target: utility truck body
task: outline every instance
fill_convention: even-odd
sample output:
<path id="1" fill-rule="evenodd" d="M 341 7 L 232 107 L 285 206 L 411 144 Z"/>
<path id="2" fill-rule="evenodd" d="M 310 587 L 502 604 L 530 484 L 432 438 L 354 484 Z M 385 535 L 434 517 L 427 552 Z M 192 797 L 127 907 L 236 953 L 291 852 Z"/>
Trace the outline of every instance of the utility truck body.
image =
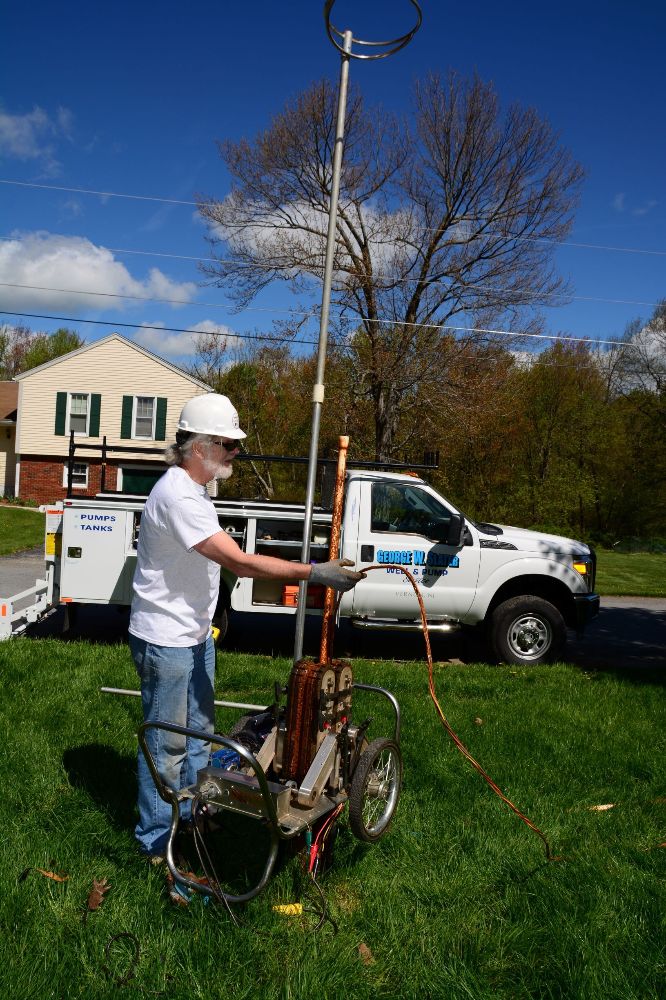
<path id="1" fill-rule="evenodd" d="M 581 635 L 586 622 L 599 611 L 599 598 L 594 592 L 595 556 L 586 544 L 571 539 L 471 520 L 420 478 L 411 475 L 350 469 L 347 474 L 340 554 L 360 567 L 380 565 L 340 600 L 339 615 L 361 629 L 421 630 L 419 603 L 401 567 L 407 569 L 415 579 L 424 602 L 430 630 L 451 631 L 463 626 L 485 625 L 494 657 L 512 663 L 538 663 L 554 657 L 563 645 L 567 626 Z M 84 603 L 130 605 L 136 548 L 145 498 L 106 494 L 94 498 L 68 499 L 46 507 L 45 559 L 46 605 L 50 608 Z M 221 529 L 228 532 L 244 550 L 300 561 L 304 509 L 301 504 L 214 500 Z M 295 615 L 297 589 L 274 581 L 233 578 L 223 570 L 215 624 L 224 632 L 231 612 Z M 332 512 L 317 506 L 313 513 L 310 557 L 313 562 L 327 560 Z M 10 622 L 0 614 L 0 637 L 6 638 L 24 626 Z M 321 606 L 323 595 L 317 588 L 308 588 L 307 607 Z"/>

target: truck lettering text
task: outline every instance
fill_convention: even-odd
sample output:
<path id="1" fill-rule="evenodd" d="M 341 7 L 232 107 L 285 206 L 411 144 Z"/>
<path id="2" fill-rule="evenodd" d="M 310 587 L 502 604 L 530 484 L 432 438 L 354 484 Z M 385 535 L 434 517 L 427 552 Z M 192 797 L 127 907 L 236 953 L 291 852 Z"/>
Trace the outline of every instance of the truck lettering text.
<path id="1" fill-rule="evenodd" d="M 384 564 L 411 565 L 413 553 L 411 551 L 391 550 L 378 550 L 377 555 L 377 563 Z"/>

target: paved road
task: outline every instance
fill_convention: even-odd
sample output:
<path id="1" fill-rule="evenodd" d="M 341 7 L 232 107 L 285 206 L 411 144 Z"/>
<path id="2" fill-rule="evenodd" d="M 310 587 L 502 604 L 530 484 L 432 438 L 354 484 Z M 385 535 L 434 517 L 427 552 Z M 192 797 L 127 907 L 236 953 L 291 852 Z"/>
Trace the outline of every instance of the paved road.
<path id="1" fill-rule="evenodd" d="M 605 669 L 629 675 L 666 679 L 666 599 L 625 597 L 602 598 L 600 615 L 588 626 L 584 639 L 578 642 L 573 634 L 567 647 L 565 659 L 585 669 Z M 236 615 L 226 645 L 230 649 L 290 656 L 293 645 L 293 620 L 282 616 L 268 615 Z M 362 656 L 377 658 L 419 659 L 424 655 L 421 636 L 367 634 L 345 625 L 337 633 L 336 651 L 339 655 Z M 81 606 L 71 638 L 82 637 L 94 642 L 124 642 L 127 625 L 127 610 Z M 43 570 L 42 551 L 36 551 L 0 558 L 0 596 L 8 596 L 32 585 Z M 464 632 L 447 637 L 433 637 L 433 654 L 436 660 L 474 662 L 482 658 L 478 641 Z M 64 613 L 59 612 L 31 629 L 33 635 L 60 635 Z M 316 619 L 306 622 L 305 650 L 313 656 L 318 648 L 318 626 Z"/>

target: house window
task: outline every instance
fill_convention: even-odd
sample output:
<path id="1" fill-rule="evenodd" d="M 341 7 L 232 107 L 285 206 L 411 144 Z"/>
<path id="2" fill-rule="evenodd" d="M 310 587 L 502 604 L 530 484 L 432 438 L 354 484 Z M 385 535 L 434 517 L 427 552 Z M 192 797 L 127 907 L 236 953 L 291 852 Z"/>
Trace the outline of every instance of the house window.
<path id="1" fill-rule="evenodd" d="M 73 462 L 72 487 L 75 489 L 86 489 L 88 486 L 88 463 Z M 63 468 L 63 487 L 68 487 L 68 466 L 66 463 Z"/>
<path id="2" fill-rule="evenodd" d="M 155 420 L 156 404 L 155 397 L 137 396 L 134 399 L 133 422 L 133 430 L 132 437 L 143 439 L 154 439 L 155 435 Z"/>
<path id="3" fill-rule="evenodd" d="M 89 394 L 85 393 L 69 393 L 69 413 L 67 429 L 68 433 L 73 431 L 76 434 L 87 435 L 89 426 Z"/>

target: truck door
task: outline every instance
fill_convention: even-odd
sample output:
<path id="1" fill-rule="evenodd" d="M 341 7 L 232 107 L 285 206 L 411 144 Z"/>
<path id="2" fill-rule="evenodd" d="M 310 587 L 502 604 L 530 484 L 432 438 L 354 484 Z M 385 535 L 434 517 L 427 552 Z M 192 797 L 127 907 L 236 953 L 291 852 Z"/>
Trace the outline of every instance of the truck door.
<path id="1" fill-rule="evenodd" d="M 438 495 L 424 484 L 381 480 L 360 483 L 362 494 L 356 562 L 360 566 L 376 563 L 384 568 L 373 571 L 354 588 L 351 614 L 379 618 L 418 619 L 420 615 L 418 603 L 410 582 L 397 567 L 404 566 L 415 578 L 424 602 L 428 619 L 464 617 L 475 596 L 480 563 L 478 543 L 455 547 L 434 541 L 432 536 L 441 535 L 442 526 L 450 522 L 452 511 Z"/>

